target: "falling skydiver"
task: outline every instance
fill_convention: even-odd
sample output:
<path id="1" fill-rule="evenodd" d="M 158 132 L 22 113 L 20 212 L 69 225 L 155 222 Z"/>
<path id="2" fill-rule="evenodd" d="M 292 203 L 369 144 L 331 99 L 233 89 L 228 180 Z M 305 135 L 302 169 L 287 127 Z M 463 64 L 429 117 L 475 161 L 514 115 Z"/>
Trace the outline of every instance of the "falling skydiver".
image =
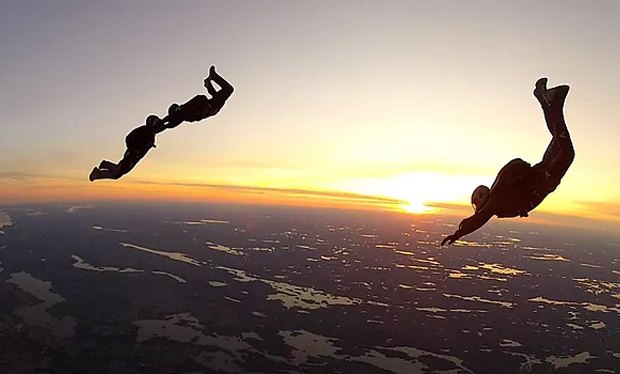
<path id="1" fill-rule="evenodd" d="M 209 98 L 205 95 L 197 95 L 184 104 L 180 105 L 175 103 L 170 106 L 168 110 L 168 116 L 163 118 L 166 128 L 173 128 L 184 122 L 197 122 L 217 114 L 224 105 L 226 101 L 232 94 L 234 90 L 233 86 L 229 83 L 215 71 L 215 66 L 210 66 L 209 75 L 204 81 L 204 85 L 211 98 Z M 218 92 L 213 85 L 213 81 L 221 88 Z"/>
<path id="2" fill-rule="evenodd" d="M 541 78 L 536 83 L 533 93 L 541 105 L 548 128 L 552 135 L 552 139 L 544 154 L 542 161 L 533 166 L 519 158 L 512 160 L 500 170 L 491 188 L 481 185 L 474 190 L 471 199 L 475 214 L 461 221 L 457 230 L 443 239 L 440 245 L 450 244 L 462 237 L 475 231 L 481 227 L 495 215 L 499 218 L 518 217 L 527 217 L 529 212 L 539 205 L 548 195 L 556 189 L 575 157 L 575 153 L 565 121 L 563 111 L 565 101 L 570 87 L 564 84 L 547 90 L 547 78 Z"/>

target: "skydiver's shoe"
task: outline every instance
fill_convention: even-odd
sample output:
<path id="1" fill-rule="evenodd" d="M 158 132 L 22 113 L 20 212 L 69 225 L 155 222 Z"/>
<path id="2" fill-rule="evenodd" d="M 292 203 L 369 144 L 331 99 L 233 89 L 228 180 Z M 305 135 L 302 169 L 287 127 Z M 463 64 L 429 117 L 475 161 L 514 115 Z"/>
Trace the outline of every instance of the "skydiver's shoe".
<path id="1" fill-rule="evenodd" d="M 89 181 L 92 182 L 97 179 L 99 179 L 100 171 L 96 166 L 91 172 L 89 176 Z"/>
<path id="2" fill-rule="evenodd" d="M 545 106 L 546 105 L 546 100 L 544 97 L 544 95 L 547 90 L 547 85 L 548 79 L 546 78 L 539 78 L 535 84 L 535 88 L 533 92 L 534 96 L 537 98 L 541 105 Z"/>
<path id="3" fill-rule="evenodd" d="M 545 92 L 544 97 L 546 101 L 550 107 L 562 108 L 568 94 L 570 87 L 567 85 L 562 85 L 550 89 Z"/>

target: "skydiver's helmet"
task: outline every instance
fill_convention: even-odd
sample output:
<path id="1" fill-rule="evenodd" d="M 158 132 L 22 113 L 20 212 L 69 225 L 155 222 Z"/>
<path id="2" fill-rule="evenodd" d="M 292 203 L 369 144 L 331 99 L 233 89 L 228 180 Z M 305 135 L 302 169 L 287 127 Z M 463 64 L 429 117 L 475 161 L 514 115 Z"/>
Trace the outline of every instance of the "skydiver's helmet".
<path id="1" fill-rule="evenodd" d="M 473 207 L 475 212 L 481 209 L 487 202 L 489 198 L 489 193 L 490 191 L 488 187 L 483 185 L 479 185 L 481 186 L 476 187 L 471 196 L 471 203 Z"/>
<path id="2" fill-rule="evenodd" d="M 164 130 L 165 128 L 164 121 L 156 115 L 149 115 L 146 119 L 145 123 L 147 128 L 154 132 L 154 133 L 158 133 Z"/>
<path id="3" fill-rule="evenodd" d="M 179 104 L 175 103 L 172 103 L 168 109 L 168 113 L 169 115 L 173 115 L 181 109 L 181 107 Z"/>
<path id="4" fill-rule="evenodd" d="M 150 115 L 146 118 L 145 125 L 149 127 L 156 127 L 160 125 L 161 125 L 162 121 L 157 115 Z"/>

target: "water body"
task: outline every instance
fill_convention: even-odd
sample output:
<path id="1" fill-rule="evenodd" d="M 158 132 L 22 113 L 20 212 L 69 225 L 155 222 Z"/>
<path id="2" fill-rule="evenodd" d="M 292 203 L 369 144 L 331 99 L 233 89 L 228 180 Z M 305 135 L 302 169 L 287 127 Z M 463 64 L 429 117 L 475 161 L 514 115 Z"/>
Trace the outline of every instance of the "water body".
<path id="1" fill-rule="evenodd" d="M 47 312 L 51 307 L 64 301 L 63 297 L 50 291 L 52 283 L 35 278 L 29 273 L 25 272 L 11 273 L 11 278 L 5 282 L 14 285 L 22 291 L 31 295 L 42 302 L 38 304 L 30 306 L 19 306 L 14 310 L 14 314 L 22 318 L 26 324 L 47 329 L 50 333 L 61 340 L 74 336 L 77 322 L 74 317 L 68 317 L 56 318 Z"/>
<path id="2" fill-rule="evenodd" d="M 297 367 L 321 358 L 334 359 L 349 362 L 359 362 L 368 364 L 380 369 L 399 374 L 425 373 L 430 371 L 430 366 L 427 360 L 431 359 L 436 362 L 438 360 L 444 361 L 442 366 L 447 367 L 446 371 L 432 371 L 436 373 L 449 373 L 462 372 L 474 374 L 473 372 L 464 366 L 461 359 L 452 356 L 439 354 L 410 347 L 378 347 L 366 351 L 363 355 L 355 356 L 340 354 L 340 339 L 330 338 L 304 330 L 297 330 L 293 331 L 279 331 L 285 343 L 294 349 L 292 353 L 292 361 Z M 405 354 L 407 358 L 394 357 L 396 353 Z M 382 351 L 392 351 L 389 356 Z"/>
<path id="3" fill-rule="evenodd" d="M 127 268 L 122 268 L 106 266 L 95 266 L 88 263 L 83 260 L 80 256 L 76 255 L 72 255 L 73 260 L 75 261 L 73 265 L 76 268 L 84 270 L 102 272 L 108 272 L 131 273 L 141 273 L 145 271 L 141 269 Z"/>
<path id="4" fill-rule="evenodd" d="M 144 342 L 157 337 L 163 337 L 173 341 L 201 346 L 211 347 L 210 351 L 205 351 L 198 355 L 190 357 L 198 363 L 213 370 L 229 373 L 244 372 L 233 362 L 238 361 L 245 362 L 244 356 L 248 353 L 258 354 L 274 361 L 287 362 L 283 358 L 269 354 L 252 346 L 249 340 L 261 340 L 260 336 L 254 332 L 243 332 L 238 336 L 227 336 L 214 333 L 208 335 L 203 332 L 204 327 L 197 318 L 190 313 L 181 313 L 166 316 L 163 320 L 139 320 L 132 323 L 138 327 L 136 342 Z"/>
<path id="5" fill-rule="evenodd" d="M 150 273 L 158 275 L 163 275 L 171 278 L 175 280 L 180 283 L 187 283 L 187 281 L 179 276 L 174 274 L 169 273 L 164 271 L 159 271 L 155 270 Z"/>
<path id="6" fill-rule="evenodd" d="M 94 230 L 112 232 L 123 233 L 127 233 L 127 230 L 121 229 L 105 228 L 101 226 L 94 225 L 92 227 Z"/>
<path id="7" fill-rule="evenodd" d="M 0 229 L 2 229 L 4 227 L 8 227 L 12 225 L 12 220 L 10 216 L 6 213 L 2 211 L 0 211 Z"/>
<path id="8" fill-rule="evenodd" d="M 269 285 L 276 292 L 267 296 L 267 300 L 277 300 L 283 303 L 286 308 L 296 308 L 310 310 L 322 308 L 326 308 L 333 305 L 352 305 L 361 303 L 361 299 L 333 295 L 317 289 L 295 285 L 284 282 L 271 280 L 248 275 L 245 271 L 238 269 L 230 268 L 218 265 L 217 269 L 224 270 L 235 277 L 235 280 L 241 282 L 249 282 L 258 281 Z"/>
<path id="9" fill-rule="evenodd" d="M 214 250 L 218 251 L 237 256 L 241 256 L 245 254 L 241 251 L 237 249 L 233 249 L 229 247 L 219 244 L 217 244 L 210 242 L 205 243 L 207 244 L 208 248 Z"/>
<path id="10" fill-rule="evenodd" d="M 201 266 L 202 263 L 192 258 L 181 252 L 171 252 L 152 249 L 145 247 L 129 243 L 119 242 L 120 245 L 127 248 L 131 248 L 149 253 L 155 254 L 161 256 L 166 257 L 172 260 L 182 262 L 196 266 Z"/>

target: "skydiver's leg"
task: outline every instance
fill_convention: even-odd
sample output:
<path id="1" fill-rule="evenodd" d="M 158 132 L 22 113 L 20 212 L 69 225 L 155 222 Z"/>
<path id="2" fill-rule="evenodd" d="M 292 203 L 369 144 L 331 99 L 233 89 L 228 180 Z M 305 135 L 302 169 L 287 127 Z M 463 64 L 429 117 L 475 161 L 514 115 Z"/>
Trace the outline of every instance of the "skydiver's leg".
<path id="1" fill-rule="evenodd" d="M 204 85 L 207 90 L 208 93 L 213 97 L 215 97 L 217 94 L 218 93 L 214 87 L 211 80 L 207 78 L 204 82 Z"/>
<path id="2" fill-rule="evenodd" d="M 213 96 L 217 95 L 220 100 L 225 100 L 233 94 L 234 88 L 231 84 L 227 81 L 215 71 L 215 67 L 211 66 L 209 71 L 209 75 L 205 81 L 205 86 L 208 92 Z M 219 91 L 215 91 L 211 81 L 215 82 L 221 88 Z"/>
<path id="3" fill-rule="evenodd" d="M 91 182 L 95 180 L 102 179 L 119 179 L 116 177 L 118 168 L 114 164 L 113 168 L 111 165 L 108 169 L 101 169 L 96 167 L 92 170 L 90 176 L 89 174 L 89 179 Z"/>
<path id="4" fill-rule="evenodd" d="M 113 177 L 116 173 L 117 169 L 117 165 L 107 160 L 103 160 L 98 167 L 93 168 L 89 176 L 89 179 L 91 182 L 98 179 L 114 179 Z"/>
<path id="5" fill-rule="evenodd" d="M 558 181 L 563 177 L 572 163 L 575 157 L 575 153 L 573 145 L 569 135 L 566 131 L 566 137 L 555 137 L 549 148 L 552 148 L 549 155 L 545 154 L 547 157 L 546 161 L 543 157 L 544 164 L 546 167 L 546 177 L 554 179 Z"/>
<path id="6" fill-rule="evenodd" d="M 121 160 L 116 164 L 104 160 L 101 164 L 107 168 L 94 168 L 89 176 L 89 180 L 93 181 L 99 179 L 111 179 L 116 180 L 131 171 L 146 154 L 149 151 L 137 150 L 130 150 L 128 149 Z"/>
<path id="7" fill-rule="evenodd" d="M 212 97 L 205 105 L 205 110 L 203 114 L 203 119 L 217 114 L 222 108 L 227 100 L 232 94 L 234 90 L 233 86 L 229 83 L 215 71 L 215 67 L 211 65 L 209 75 L 205 80 L 204 84 L 207 91 Z M 213 85 L 214 81 L 220 88 L 218 92 Z"/>
<path id="8" fill-rule="evenodd" d="M 568 134 L 564 117 L 563 110 L 564 104 L 570 87 L 566 85 L 562 85 L 548 89 L 546 88 L 547 78 L 541 78 L 536 82 L 536 86 L 534 91 L 534 95 L 538 100 L 543 111 L 548 129 L 553 137 L 559 136 L 563 133 Z"/>
<path id="9" fill-rule="evenodd" d="M 99 179 L 119 179 L 115 176 L 117 175 L 116 170 L 117 169 L 103 170 L 96 168 L 94 168 L 89 177 L 90 180 L 93 181 Z"/>
<path id="10" fill-rule="evenodd" d="M 130 150 L 128 149 L 125 153 L 123 159 L 119 161 L 118 166 L 114 175 L 112 179 L 118 179 L 131 171 L 146 154 L 149 150 Z"/>
<path id="11" fill-rule="evenodd" d="M 101 171 L 99 168 L 95 167 L 94 167 L 89 175 L 89 181 L 92 182 L 98 179 L 101 179 Z"/>
<path id="12" fill-rule="evenodd" d="M 552 139 L 544 154 L 543 159 L 541 163 L 545 171 L 545 177 L 554 183 L 558 183 L 570 166 L 575 156 L 573 145 L 566 124 L 563 112 L 564 103 L 569 90 L 569 86 L 560 86 L 547 90 L 546 87 L 546 78 L 542 78 L 536 84 L 536 88 L 534 94 L 540 102 L 548 128 L 552 135 Z"/>
<path id="13" fill-rule="evenodd" d="M 117 167 L 117 164 L 111 162 L 106 160 L 104 160 L 99 164 L 98 168 L 102 170 L 106 170 L 113 169 Z"/>

